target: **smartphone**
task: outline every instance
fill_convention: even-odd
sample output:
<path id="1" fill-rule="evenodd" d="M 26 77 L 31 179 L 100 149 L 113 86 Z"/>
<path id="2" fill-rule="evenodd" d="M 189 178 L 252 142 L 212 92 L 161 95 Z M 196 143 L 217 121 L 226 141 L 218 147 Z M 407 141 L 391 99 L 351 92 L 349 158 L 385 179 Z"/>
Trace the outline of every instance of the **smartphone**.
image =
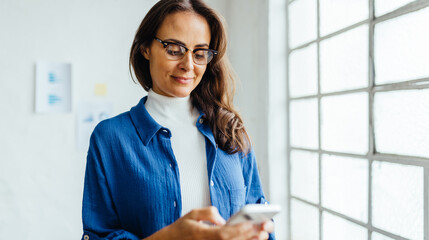
<path id="1" fill-rule="evenodd" d="M 248 221 L 249 221 L 255 224 L 260 224 L 268 220 L 271 220 L 276 214 L 280 212 L 281 208 L 279 205 L 263 204 L 248 204 L 241 208 L 241 210 L 235 214 L 227 221 L 226 225 L 233 225 Z"/>

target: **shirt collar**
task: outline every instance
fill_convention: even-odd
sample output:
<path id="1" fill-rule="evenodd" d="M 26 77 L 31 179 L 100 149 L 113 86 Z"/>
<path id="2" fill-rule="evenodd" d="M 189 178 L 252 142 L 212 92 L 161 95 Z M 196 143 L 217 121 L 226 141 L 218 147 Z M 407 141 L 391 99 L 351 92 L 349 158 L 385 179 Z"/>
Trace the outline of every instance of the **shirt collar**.
<path id="1" fill-rule="evenodd" d="M 130 109 L 130 113 L 131 119 L 144 145 L 148 145 L 148 144 L 158 131 L 165 129 L 165 128 L 156 122 L 150 115 L 146 109 L 145 105 L 144 105 L 147 99 L 147 95 L 141 99 L 137 105 Z M 215 140 L 212 132 L 208 124 L 204 124 L 204 120 L 201 120 L 205 114 L 199 109 L 200 115 L 196 123 L 197 127 L 204 136 L 208 138 L 211 143 L 216 146 Z"/>
<path id="2" fill-rule="evenodd" d="M 130 110 L 131 119 L 133 123 L 136 128 L 139 135 L 142 141 L 145 146 L 149 143 L 152 138 L 159 130 L 163 128 L 163 127 L 156 122 L 150 115 L 147 111 L 144 104 L 147 100 L 147 96 L 144 96 L 139 102 L 139 103 Z"/>
<path id="3" fill-rule="evenodd" d="M 215 142 L 214 136 L 210 127 L 209 124 L 205 124 L 205 120 L 206 121 L 204 118 L 205 114 L 201 112 L 201 110 L 199 110 L 200 112 L 200 115 L 197 121 L 196 125 L 199 130 L 212 144 L 212 145 L 217 147 L 216 140 Z"/>

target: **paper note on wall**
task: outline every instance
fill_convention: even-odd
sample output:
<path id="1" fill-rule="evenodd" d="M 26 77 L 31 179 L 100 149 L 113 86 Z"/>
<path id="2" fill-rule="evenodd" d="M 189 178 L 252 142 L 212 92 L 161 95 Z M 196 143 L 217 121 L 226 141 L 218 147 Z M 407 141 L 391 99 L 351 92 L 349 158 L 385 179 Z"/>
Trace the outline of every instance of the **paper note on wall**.
<path id="1" fill-rule="evenodd" d="M 113 107 L 111 103 L 105 101 L 93 102 L 80 103 L 77 116 L 77 149 L 81 151 L 86 151 L 89 146 L 89 142 L 91 134 L 95 127 L 99 122 L 108 118 L 112 116 Z"/>
<path id="2" fill-rule="evenodd" d="M 106 96 L 107 94 L 107 86 L 108 85 L 104 84 L 98 83 L 100 84 L 96 84 L 94 88 L 94 95 L 97 96 Z"/>
<path id="3" fill-rule="evenodd" d="M 41 62 L 36 62 L 36 74 L 35 109 L 36 112 L 71 112 L 71 64 L 65 63 Z"/>

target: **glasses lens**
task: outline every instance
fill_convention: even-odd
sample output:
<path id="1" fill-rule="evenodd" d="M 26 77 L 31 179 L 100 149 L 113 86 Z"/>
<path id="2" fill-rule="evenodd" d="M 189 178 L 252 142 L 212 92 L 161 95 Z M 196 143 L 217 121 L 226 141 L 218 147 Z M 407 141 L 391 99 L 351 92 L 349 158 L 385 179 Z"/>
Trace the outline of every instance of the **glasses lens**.
<path id="1" fill-rule="evenodd" d="M 168 58 L 172 60 L 176 60 L 181 59 L 184 55 L 186 51 L 185 48 L 179 45 L 173 44 L 169 44 L 166 48 L 166 54 Z"/>
<path id="2" fill-rule="evenodd" d="M 208 64 L 212 58 L 213 57 L 213 53 L 211 51 L 203 50 L 196 50 L 194 54 L 194 62 L 197 64 Z"/>

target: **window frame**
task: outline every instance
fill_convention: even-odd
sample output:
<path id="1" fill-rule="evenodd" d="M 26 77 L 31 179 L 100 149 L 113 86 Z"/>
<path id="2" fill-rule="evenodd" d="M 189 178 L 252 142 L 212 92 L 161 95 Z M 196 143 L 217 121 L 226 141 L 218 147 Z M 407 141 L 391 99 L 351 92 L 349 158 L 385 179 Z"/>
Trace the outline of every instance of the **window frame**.
<path id="1" fill-rule="evenodd" d="M 407 81 L 377 85 L 375 83 L 374 48 L 374 29 L 376 24 L 393 19 L 412 12 L 420 10 L 429 6 L 429 0 L 417 0 L 383 15 L 375 17 L 375 0 L 368 0 L 368 4 L 369 14 L 367 19 L 334 32 L 322 37 L 320 33 L 320 0 L 316 0 L 317 11 L 317 38 L 314 40 L 293 48 L 289 47 L 289 5 L 293 2 L 301 0 L 286 0 L 287 54 L 286 78 L 287 90 L 286 96 L 287 106 L 286 112 L 288 117 L 287 124 L 287 168 L 288 230 L 288 239 L 291 239 L 291 199 L 313 206 L 319 210 L 319 239 L 321 240 L 323 232 L 322 213 L 327 212 L 365 228 L 368 230 L 368 239 L 372 239 L 372 232 L 377 232 L 394 239 L 407 239 L 397 235 L 375 227 L 372 224 L 372 177 L 371 177 L 373 161 L 378 161 L 423 167 L 424 171 L 423 184 L 424 188 L 423 211 L 424 209 L 423 220 L 423 239 L 429 239 L 429 158 L 401 155 L 389 154 L 376 152 L 375 146 L 374 119 L 374 97 L 376 93 L 401 90 L 429 89 L 429 77 Z M 320 64 L 320 43 L 324 40 L 366 24 L 368 25 L 368 87 L 350 90 L 340 91 L 325 93 L 321 93 Z M 321 101 L 322 97 L 348 94 L 359 92 L 368 92 L 368 153 L 364 155 L 327 151 L 321 148 L 322 143 L 321 134 Z M 322 155 L 325 154 L 339 156 L 360 158 L 368 160 L 368 222 L 362 222 L 335 211 L 322 206 L 322 173 L 321 169 L 322 163 Z M 290 105 L 292 100 L 317 99 L 318 111 L 318 150 L 291 146 L 290 141 Z M 292 195 L 291 192 L 291 161 L 290 159 L 292 150 L 300 150 L 314 153 L 318 153 L 319 194 L 318 199 L 318 204 L 313 203 Z M 307 47 L 312 44 L 316 44 L 317 52 L 317 94 L 298 97 L 290 97 L 289 79 L 290 55 L 293 51 Z"/>

